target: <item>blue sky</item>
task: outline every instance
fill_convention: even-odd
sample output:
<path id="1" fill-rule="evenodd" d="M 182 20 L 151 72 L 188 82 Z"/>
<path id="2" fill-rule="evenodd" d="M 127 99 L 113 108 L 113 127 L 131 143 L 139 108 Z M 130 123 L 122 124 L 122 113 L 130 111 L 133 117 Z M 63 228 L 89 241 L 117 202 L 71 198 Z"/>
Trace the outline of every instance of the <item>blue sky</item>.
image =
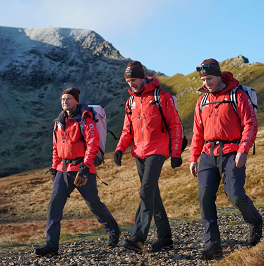
<path id="1" fill-rule="evenodd" d="M 193 0 L 135 0 L 131 1 L 123 0 L 7 0 L 0 0 L 1 7 L 0 26 L 31 28 L 56 27 L 86 29 L 95 31 L 112 44 L 125 57 L 140 61 L 149 69 L 161 72 L 169 76 L 179 73 L 187 75 L 195 71 L 196 66 L 200 64 L 204 59 L 213 58 L 222 61 L 240 55 L 247 57 L 250 63 L 257 62 L 264 63 L 264 0 L 251 1 L 245 0 L 205 0 L 201 1 Z"/>

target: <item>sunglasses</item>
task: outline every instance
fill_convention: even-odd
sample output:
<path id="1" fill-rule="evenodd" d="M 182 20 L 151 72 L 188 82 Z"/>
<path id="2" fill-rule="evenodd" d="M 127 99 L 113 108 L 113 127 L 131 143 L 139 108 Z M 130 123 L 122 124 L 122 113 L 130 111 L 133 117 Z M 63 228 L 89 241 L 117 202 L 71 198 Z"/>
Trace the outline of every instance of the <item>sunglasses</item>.
<path id="1" fill-rule="evenodd" d="M 204 64 L 196 67 L 196 71 L 201 72 L 202 70 L 206 71 L 207 70 L 211 67 L 213 67 L 219 69 L 218 67 L 213 65 L 208 64 Z"/>

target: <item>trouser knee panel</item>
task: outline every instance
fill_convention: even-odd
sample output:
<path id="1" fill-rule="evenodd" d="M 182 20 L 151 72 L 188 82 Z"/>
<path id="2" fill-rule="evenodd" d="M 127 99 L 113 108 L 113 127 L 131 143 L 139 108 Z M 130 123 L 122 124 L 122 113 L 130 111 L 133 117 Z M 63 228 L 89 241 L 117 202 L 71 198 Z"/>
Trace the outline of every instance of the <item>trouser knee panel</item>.
<path id="1" fill-rule="evenodd" d="M 234 206 L 240 210 L 241 211 L 246 211 L 248 207 L 248 202 L 247 198 L 243 195 L 235 194 L 231 193 L 227 193 L 228 197 L 228 198 Z"/>
<path id="2" fill-rule="evenodd" d="M 200 212 L 202 217 L 210 217 L 212 212 L 211 211 L 211 187 L 205 187 L 200 189 L 199 188 L 198 195 L 198 199 L 200 207 Z"/>
<path id="3" fill-rule="evenodd" d="M 57 219 L 58 217 L 59 209 L 62 196 L 62 194 L 52 194 L 50 200 L 48 207 L 47 217 L 51 219 Z"/>

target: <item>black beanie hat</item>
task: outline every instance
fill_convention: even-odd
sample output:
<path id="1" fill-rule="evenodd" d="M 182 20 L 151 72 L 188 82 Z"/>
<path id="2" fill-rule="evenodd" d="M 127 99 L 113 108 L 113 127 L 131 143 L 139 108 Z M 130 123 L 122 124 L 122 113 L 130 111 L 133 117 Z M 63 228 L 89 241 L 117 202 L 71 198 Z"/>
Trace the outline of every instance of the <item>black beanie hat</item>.
<path id="1" fill-rule="evenodd" d="M 211 58 L 203 61 L 201 65 L 196 68 L 199 73 L 199 75 L 200 77 L 208 75 L 220 76 L 222 75 L 221 72 L 219 64 L 220 63 L 216 60 Z"/>
<path id="2" fill-rule="evenodd" d="M 124 78 L 126 79 L 131 78 L 135 78 L 144 79 L 145 77 L 145 75 L 144 70 L 142 64 L 138 61 L 130 61 L 127 66 L 124 74 Z"/>
<path id="3" fill-rule="evenodd" d="M 70 94 L 74 97 L 77 102 L 79 102 L 79 98 L 80 90 L 78 88 L 74 87 L 69 87 L 63 91 L 61 95 L 62 98 L 62 95 L 66 94 Z"/>

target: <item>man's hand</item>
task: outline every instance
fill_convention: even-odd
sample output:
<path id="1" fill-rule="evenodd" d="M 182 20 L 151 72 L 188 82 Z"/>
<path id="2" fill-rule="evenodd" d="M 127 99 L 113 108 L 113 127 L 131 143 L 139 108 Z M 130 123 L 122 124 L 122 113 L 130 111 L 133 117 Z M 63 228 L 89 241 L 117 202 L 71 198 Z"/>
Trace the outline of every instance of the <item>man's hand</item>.
<path id="1" fill-rule="evenodd" d="M 74 181 L 74 185 L 78 186 L 77 187 L 81 186 L 85 186 L 87 182 L 88 179 L 80 176 L 79 173 L 79 171 L 76 176 Z"/>
<path id="2" fill-rule="evenodd" d="M 79 167 L 78 173 L 77 174 L 75 178 L 74 185 L 78 186 L 82 186 L 86 185 L 88 178 L 89 172 L 90 172 L 88 167 L 82 162 Z"/>
<path id="3" fill-rule="evenodd" d="M 245 164 L 247 160 L 247 155 L 244 153 L 237 153 L 236 158 L 235 156 L 236 167 L 240 168 L 245 165 Z"/>
<path id="4" fill-rule="evenodd" d="M 114 161 L 116 165 L 121 166 L 121 161 L 123 152 L 121 150 L 117 150 L 114 155 Z"/>
<path id="5" fill-rule="evenodd" d="M 173 169 L 182 165 L 182 158 L 180 157 L 171 157 L 171 166 Z"/>
<path id="6" fill-rule="evenodd" d="M 190 171 L 193 177 L 197 177 L 197 162 L 195 161 L 196 162 L 191 162 L 190 165 Z"/>

